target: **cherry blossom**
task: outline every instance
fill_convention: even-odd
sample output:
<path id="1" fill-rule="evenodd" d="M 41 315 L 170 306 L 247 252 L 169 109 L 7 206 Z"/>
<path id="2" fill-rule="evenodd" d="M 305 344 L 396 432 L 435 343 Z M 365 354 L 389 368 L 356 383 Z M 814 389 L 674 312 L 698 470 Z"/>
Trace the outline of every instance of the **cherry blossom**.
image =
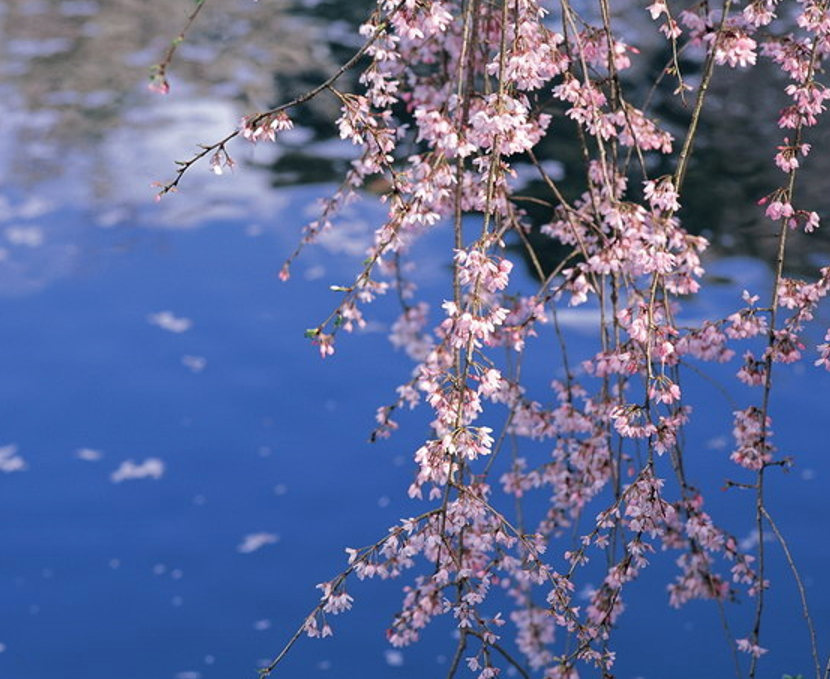
<path id="1" fill-rule="evenodd" d="M 603 2 L 591 10 L 533 0 L 498 2 L 380 0 L 359 31 L 364 43 L 338 73 L 295 101 L 243 117 L 239 130 L 189 160 L 161 193 L 173 192 L 186 169 L 202 158 L 217 175 L 234 166 L 227 148 L 235 135 L 251 141 L 275 140 L 293 125 L 298 105 L 319 94 L 335 101 L 337 134 L 353 145 L 355 154 L 339 188 L 322 204 L 278 275 L 289 284 L 291 262 L 322 234 L 338 232 L 343 208 L 379 186 L 383 214 L 352 282 L 331 286 L 338 297 L 331 314 L 305 334 L 323 358 L 333 355 L 340 331 L 357 331 L 383 312 L 370 305 L 382 295 L 394 306 L 388 339 L 414 362 L 411 372 L 377 410 L 372 441 L 397 437 L 399 413 L 421 407 L 427 432 L 409 451 L 413 467 L 407 494 L 425 513 L 403 519 L 370 547 L 349 550 L 346 571 L 319 586 L 322 596 L 297 633 L 316 638 L 333 634 L 328 617 L 351 609 L 347 579 L 402 578 L 403 597 L 386 635 L 393 647 L 413 645 L 439 616 L 458 633 L 457 662 L 484 679 L 528 669 L 545 679 L 573 679 L 592 666 L 609 676 L 616 658 L 615 627 L 625 625 L 626 606 L 636 594 L 630 583 L 653 575 L 648 566 L 668 553 L 678 570 L 666 587 L 670 607 L 707 599 L 724 607 L 741 588 L 764 604 L 764 551 L 746 555 L 708 512 L 683 460 L 701 447 L 685 430 L 698 416 L 695 390 L 685 376 L 731 360 L 739 403 L 732 407 L 735 475 L 726 485 L 751 492 L 756 524 L 766 527 L 764 485 L 779 464 L 771 437 L 775 376 L 806 358 L 830 371 L 830 330 L 813 355 L 811 325 L 830 289 L 830 266 L 808 281 L 785 276 L 787 238 L 804 240 L 819 226 L 819 214 L 799 189 L 800 175 L 819 147 L 809 135 L 826 110 L 830 89 L 821 82 L 830 45 L 830 22 L 825 4 L 753 0 L 741 8 L 695 5 L 681 9 L 664 0 L 642 7 L 658 25 L 650 33 L 672 56 L 663 74 L 673 77 L 690 121 L 663 123 L 627 82 L 652 68 L 637 44 L 625 42 Z M 703 317 L 687 302 L 705 286 L 709 242 L 687 230 L 681 205 L 693 210 L 684 182 L 716 71 L 737 68 L 736 78 L 763 60 L 780 72 L 784 107 L 770 125 L 786 131 L 768 157 L 784 175 L 756 200 L 781 243 L 771 286 L 735 300 L 723 317 Z M 418 240 L 432 233 L 447 246 L 430 250 L 449 270 L 440 306 L 422 301 L 408 258 L 418 261 Z M 578 152 L 561 185 L 540 156 L 564 140 Z M 572 313 L 593 323 L 592 340 L 575 340 L 563 323 Z M 541 352 L 556 367 L 541 380 L 528 378 L 527 358 Z M 757 632 L 735 643 L 756 664 L 765 652 Z M 523 194 L 524 168 L 532 168 L 545 198 Z M 529 284 L 515 252 L 526 252 L 538 279 Z M 353 93 L 338 80 L 351 68 L 359 71 Z M 693 79 L 682 74 L 687 59 L 702 65 Z M 498 651 L 513 638 L 520 660 Z M 538 244 L 556 253 L 553 263 L 541 261 Z M 172 329 L 181 318 L 150 321 Z M 544 215 L 533 223 L 528 203 Z"/>
<path id="2" fill-rule="evenodd" d="M 265 139 L 271 141 L 275 141 L 278 132 L 293 129 L 293 124 L 285 111 L 280 111 L 273 114 L 256 114 L 244 117 L 240 124 L 243 136 L 250 141 L 255 142 Z"/>

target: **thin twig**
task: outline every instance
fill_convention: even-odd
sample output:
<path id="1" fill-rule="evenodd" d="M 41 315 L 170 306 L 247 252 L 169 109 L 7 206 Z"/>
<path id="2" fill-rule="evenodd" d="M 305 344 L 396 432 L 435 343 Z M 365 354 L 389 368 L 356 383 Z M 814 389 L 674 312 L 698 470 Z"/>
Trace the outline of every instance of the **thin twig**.
<path id="1" fill-rule="evenodd" d="M 324 91 L 331 89 L 336 81 L 355 66 L 387 28 L 387 21 L 379 23 L 373 33 L 363 45 L 350 59 L 340 66 L 334 74 L 318 85 L 292 100 L 268 110 L 248 117 L 248 124 L 254 127 L 261 121 L 282 111 L 293 108 L 312 99 Z M 199 146 L 202 150 L 185 161 L 177 161 L 178 169 L 174 178 L 166 184 L 160 185 L 157 195 L 157 200 L 168 193 L 176 190 L 184 174 L 195 164 L 211 152 L 224 148 L 226 144 L 239 135 L 241 130 L 237 129 L 218 141 L 211 144 Z M 402 1 L 392 12 L 396 12 L 403 4 Z"/>
<path id="2" fill-rule="evenodd" d="M 476 637 L 484 641 L 487 645 L 495 650 L 525 679 L 531 679 L 529 674 L 519 662 L 513 658 L 511 654 L 499 644 L 491 641 L 485 641 L 483 634 L 474 630 L 467 630 L 468 634 Z"/>
<path id="3" fill-rule="evenodd" d="M 169 90 L 169 84 L 166 77 L 167 68 L 171 65 L 175 54 L 179 46 L 183 43 L 188 32 L 206 3 L 206 0 L 195 0 L 196 6 L 186 20 L 185 24 L 181 30 L 172 41 L 162 61 L 151 68 L 150 83 L 151 89 L 166 94 Z"/>
<path id="4" fill-rule="evenodd" d="M 809 632 L 812 653 L 815 666 L 816 679 L 821 679 L 821 668 L 818 653 L 816 634 L 814 625 L 809 610 L 807 600 L 806 591 L 787 542 L 774 521 L 766 507 L 762 505 L 761 510 L 781 546 L 794 577 L 801 598 L 802 610 Z"/>
<path id="5" fill-rule="evenodd" d="M 327 603 L 331 595 L 322 598 L 315 608 L 304 618 L 302 623 L 273 660 L 266 666 L 259 670 L 260 679 L 264 679 L 270 675 L 295 644 L 305 631 L 308 621 L 318 614 Z M 357 566 L 371 557 L 382 546 L 389 540 L 404 531 L 403 527 L 398 526 L 393 529 L 384 537 L 369 547 L 365 548 L 362 555 L 352 563 L 333 580 L 332 593 L 336 592 L 339 588 L 355 570 Z M 419 523 L 437 513 L 438 509 L 432 509 L 410 521 Z"/>
<path id="6" fill-rule="evenodd" d="M 447 674 L 447 679 L 453 679 L 453 678 L 457 671 L 464 652 L 466 648 L 468 630 L 462 629 L 460 632 L 460 636 L 459 641 Z"/>

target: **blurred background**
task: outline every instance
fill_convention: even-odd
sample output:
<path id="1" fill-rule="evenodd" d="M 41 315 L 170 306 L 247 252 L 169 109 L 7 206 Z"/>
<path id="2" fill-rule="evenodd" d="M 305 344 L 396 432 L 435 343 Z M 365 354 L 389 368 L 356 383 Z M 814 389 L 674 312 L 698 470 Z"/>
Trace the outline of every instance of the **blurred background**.
<path id="1" fill-rule="evenodd" d="M 320 96 L 295 117 L 300 124 L 276 144 L 231 146 L 238 168 L 218 178 L 203 164 L 186 173 L 180 192 L 155 203 L 151 182 L 172 178 L 174 163 L 234 129 L 242 115 L 290 98 L 322 80 L 358 46 L 355 27 L 366 13 L 366 1 L 210 0 L 169 70 L 171 93 L 163 97 L 147 91 L 147 77 L 194 6 L 183 0 L 8 0 L 0 3 L 0 518 L 0 679 L 243 679 L 275 654 L 319 598 L 314 584 L 333 578 L 346 564 L 343 548 L 370 545 L 400 518 L 424 511 L 406 498 L 413 452 L 427 433 L 428 412 L 409 413 L 391 441 L 368 444 L 376 407 L 394 401 L 396 385 L 407 380 L 412 364 L 385 339 L 398 310 L 394 299 L 381 299 L 361 337 L 343 337 L 334 357 L 324 362 L 302 336 L 338 302 L 328 285 L 350 282 L 384 210 L 370 198 L 346 210 L 337 228 L 296 263 L 291 281 L 281 284 L 275 274 L 354 153 L 334 135 L 335 101 Z M 776 99 L 757 84 L 776 78 L 762 68 L 752 79 L 736 74 L 719 76 L 690 177 L 684 217 L 689 228 L 711 238 L 707 292 L 686 305 L 688 320 L 721 316 L 737 308 L 743 288 L 765 295 L 775 229 L 762 219 L 756 200 L 775 188 Z M 777 446 L 796 461 L 789 474 L 770 473 L 770 510 L 789 538 L 809 593 L 825 654 L 830 650 L 830 594 L 824 578 L 828 561 L 828 374 L 804 362 L 778 374 L 772 411 Z M 677 612 L 668 608 L 665 587 L 675 576 L 672 554 L 655 557 L 654 571 L 633 586 L 616 644 L 621 678 L 726 676 L 733 663 L 713 604 L 696 602 Z M 334 622 L 334 639 L 300 641 L 276 677 L 443 677 L 453 650 L 451 621 L 439 621 L 414 648 L 395 650 L 386 645 L 384 630 L 400 603 L 402 582 L 354 584 L 355 610 Z M 707 494 L 712 513 L 752 549 L 753 508 L 740 491 L 720 492 L 724 479 L 738 474 L 729 462 L 732 411 L 754 402 L 757 395 L 736 387 L 733 364 L 711 367 L 683 387 L 698 409 L 687 435 L 688 473 Z M 779 549 L 772 549 L 763 677 L 810 672 L 809 650 L 794 587 Z M 646 15 L 621 11 L 615 21 L 643 53 L 631 85 L 654 79 L 666 59 Z M 450 281 L 441 229 L 418 246 L 417 284 L 435 309 Z M 827 213 L 826 130 L 821 128 L 799 193 L 808 208 Z M 569 194 L 580 191 L 579 160 L 566 126 L 545 143 Z M 561 319 L 578 359 L 594 352 L 595 309 L 563 311 Z M 531 395 L 547 403 L 559 366 L 550 362 L 550 337 L 530 351 Z M 827 262 L 826 237 L 794 238 L 790 267 L 806 275 Z M 654 106 L 667 125 L 680 131 L 689 111 L 658 90 Z M 730 610 L 737 636 L 746 636 L 754 603 L 745 601 Z M 517 272 L 516 281 L 528 292 L 536 285 L 529 273 Z M 690 81 L 700 65 L 688 58 Z M 830 325 L 823 308 L 816 328 Z M 690 660 L 689 648 L 708 649 Z"/>

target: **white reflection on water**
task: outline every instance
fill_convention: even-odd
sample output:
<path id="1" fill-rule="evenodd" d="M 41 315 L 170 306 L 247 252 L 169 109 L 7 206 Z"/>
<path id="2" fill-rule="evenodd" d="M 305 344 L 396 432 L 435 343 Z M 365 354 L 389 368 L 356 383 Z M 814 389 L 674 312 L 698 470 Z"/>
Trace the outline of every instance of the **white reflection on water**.
<path id="1" fill-rule="evenodd" d="M 7 473 L 23 471 L 28 467 L 23 458 L 17 454 L 18 448 L 16 444 L 9 444 L 4 446 L 0 447 L 0 472 Z"/>
<path id="2" fill-rule="evenodd" d="M 0 188 L 0 295 L 29 295 L 84 267 L 97 229 L 109 229 L 121 235 L 139 228 L 187 229 L 222 220 L 251 221 L 262 231 L 281 226 L 268 223 L 288 205 L 285 192 L 271 191 L 269 175 L 251 167 L 268 164 L 281 152 L 277 145 L 232 144 L 229 149 L 240 165 L 237 171 L 218 178 L 208 172 L 207 162 L 194 167 L 183 180 L 180 192 L 153 206 L 152 182 L 172 179 L 176 160 L 188 159 L 204 143 L 218 139 L 235 129 L 242 114 L 265 107 L 282 96 L 273 73 L 290 75 L 307 70 L 310 63 L 325 68 L 332 65 L 325 20 L 286 14 L 287 0 L 275 0 L 262 7 L 247 3 L 206 9 L 171 66 L 172 94 L 163 98 L 146 90 L 148 68 L 160 59 L 189 11 L 185 5 L 165 2 L 7 0 L 0 9 Z M 291 143 L 305 143 L 299 131 Z"/>

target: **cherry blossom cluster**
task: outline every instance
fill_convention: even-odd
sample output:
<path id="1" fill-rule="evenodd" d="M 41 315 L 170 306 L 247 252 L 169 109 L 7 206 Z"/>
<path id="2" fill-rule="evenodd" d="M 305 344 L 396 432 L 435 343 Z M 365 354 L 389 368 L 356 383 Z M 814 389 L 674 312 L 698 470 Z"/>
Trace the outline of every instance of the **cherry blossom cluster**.
<path id="1" fill-rule="evenodd" d="M 279 111 L 272 114 L 256 114 L 244 117 L 240 124 L 240 128 L 244 137 L 253 142 L 264 140 L 275 141 L 278 132 L 293 129 L 293 124 L 286 111 Z"/>
<path id="2" fill-rule="evenodd" d="M 629 587 L 663 551 L 672 551 L 679 573 L 666 587 L 671 607 L 702 598 L 726 604 L 741 587 L 758 603 L 753 631 L 735 642 L 756 677 L 765 589 L 763 550 L 751 555 L 706 512 L 698 480 L 686 479 L 684 457 L 703 454 L 700 442 L 682 435 L 697 413 L 683 382 L 687 371 L 743 357 L 734 373 L 753 398 L 733 411 L 735 479 L 726 485 L 752 491 L 759 532 L 773 525 L 765 507 L 763 475 L 782 462 L 772 441 L 771 374 L 803 359 L 830 370 L 830 330 L 814 352 L 810 325 L 830 287 L 830 266 L 810 283 L 784 275 L 787 238 L 807 238 L 820 226 L 815 206 L 794 204 L 797 175 L 816 151 L 808 136 L 825 110 L 830 91 L 821 81 L 830 45 L 828 2 L 755 0 L 742 7 L 701 3 L 681 9 L 661 0 L 644 8 L 672 56 L 666 68 L 690 114 L 685 124 L 665 124 L 623 84 L 644 68 L 639 46 L 621 39 L 605 0 L 593 10 L 539 0 L 381 0 L 360 31 L 365 43 L 342 71 L 296 102 L 243 118 L 239 134 L 252 142 L 270 140 L 291 127 L 290 107 L 313 96 L 333 96 L 341 108 L 336 130 L 357 152 L 340 187 L 323 205 L 279 275 L 285 281 L 301 248 L 338 226 L 338 214 L 370 184 L 383 187 L 385 213 L 352 284 L 331 286 L 343 296 L 330 315 L 306 334 L 324 358 L 334 355 L 339 332 L 364 327 L 367 303 L 394 291 L 403 308 L 391 325 L 390 341 L 416 364 L 390 404 L 378 407 L 373 440 L 390 437 L 398 428 L 397 412 L 418 406 L 430 410 L 430 432 L 412 452 L 414 471 L 407 495 L 430 507 L 420 518 L 405 519 L 372 547 L 350 550 L 347 571 L 321 587 L 323 598 L 301 627 L 309 637 L 332 634 L 328 618 L 351 608 L 346 579 L 407 577 L 400 610 L 391 621 L 387 637 L 394 646 L 412 645 L 435 619 L 444 615 L 458 628 L 457 667 L 489 679 L 508 667 L 546 679 L 575 679 L 586 665 L 612 676 L 615 628 L 625 624 Z M 766 58 L 783 71 L 787 103 L 776 122 L 785 137 L 769 156 L 785 179 L 756 198 L 780 238 L 772 291 L 744 295 L 726 317 L 687 320 L 684 304 L 704 286 L 707 239 L 684 228 L 684 182 L 713 74 L 718 68 L 747 71 Z M 452 246 L 443 254 L 454 275 L 439 306 L 420 300 L 406 264 L 418 239 L 435 230 L 451 231 Z M 571 306 L 596 317 L 595 339 L 574 363 L 558 319 Z M 583 164 L 566 189 L 547 173 L 541 154 L 563 139 L 577 147 Z M 541 225 L 531 222 L 519 170 L 534 166 L 545 195 L 529 197 L 546 210 Z M 543 391 L 522 362 L 540 346 L 560 370 Z M 226 139 L 203 150 L 217 174 L 231 165 Z M 517 274 L 516 248 L 524 248 L 539 280 L 530 290 Z M 347 93 L 334 84 L 347 68 L 359 68 L 359 92 Z M 684 79 L 680 53 L 696 55 L 703 67 L 697 78 Z M 539 249 L 562 253 L 546 271 Z"/>

